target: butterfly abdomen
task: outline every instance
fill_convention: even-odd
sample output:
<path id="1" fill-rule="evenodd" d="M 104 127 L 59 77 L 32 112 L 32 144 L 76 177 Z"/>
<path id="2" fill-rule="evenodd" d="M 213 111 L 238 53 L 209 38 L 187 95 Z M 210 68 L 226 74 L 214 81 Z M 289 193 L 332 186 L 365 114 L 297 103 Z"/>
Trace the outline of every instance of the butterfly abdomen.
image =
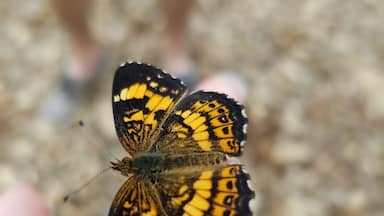
<path id="1" fill-rule="evenodd" d="M 203 152 L 199 153 L 179 154 L 176 154 L 168 155 L 166 163 L 166 165 L 168 169 L 184 167 L 199 166 L 205 166 L 219 164 L 224 161 L 226 160 L 226 158 L 225 154 L 218 152 Z"/>
<path id="2" fill-rule="evenodd" d="M 200 153 L 178 154 L 167 154 L 155 152 L 153 153 L 140 153 L 136 155 L 132 158 L 132 169 L 141 172 L 161 171 L 168 170 L 176 168 L 194 166 L 205 166 L 218 164 L 226 160 L 225 154 L 218 152 L 204 152 Z"/>

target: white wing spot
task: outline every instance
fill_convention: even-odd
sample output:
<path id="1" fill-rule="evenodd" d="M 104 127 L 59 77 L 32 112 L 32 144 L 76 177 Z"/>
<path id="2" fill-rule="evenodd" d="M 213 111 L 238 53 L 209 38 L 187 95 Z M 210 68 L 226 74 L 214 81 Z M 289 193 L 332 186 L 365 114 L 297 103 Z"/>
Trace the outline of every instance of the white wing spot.
<path id="1" fill-rule="evenodd" d="M 255 198 L 254 198 L 250 200 L 248 204 L 249 208 L 251 211 L 252 215 L 257 215 L 254 213 L 256 213 L 255 211 L 257 206 L 257 202 Z"/>
<path id="2" fill-rule="evenodd" d="M 244 134 L 248 134 L 247 133 L 248 124 L 244 124 L 243 127 L 242 131 L 243 131 Z"/>
<path id="3" fill-rule="evenodd" d="M 247 180 L 247 184 L 248 188 L 252 191 L 254 191 L 254 189 L 252 185 L 252 182 L 249 180 Z"/>
<path id="4" fill-rule="evenodd" d="M 244 147 L 245 143 L 245 141 L 244 140 L 240 142 L 240 146 L 243 147 Z"/>
<path id="5" fill-rule="evenodd" d="M 242 116 L 246 118 L 247 118 L 247 115 L 245 109 L 242 109 L 241 112 Z"/>
<path id="6" fill-rule="evenodd" d="M 248 174 L 248 171 L 246 169 L 243 168 L 241 169 L 243 173 L 244 172 L 246 174 Z"/>

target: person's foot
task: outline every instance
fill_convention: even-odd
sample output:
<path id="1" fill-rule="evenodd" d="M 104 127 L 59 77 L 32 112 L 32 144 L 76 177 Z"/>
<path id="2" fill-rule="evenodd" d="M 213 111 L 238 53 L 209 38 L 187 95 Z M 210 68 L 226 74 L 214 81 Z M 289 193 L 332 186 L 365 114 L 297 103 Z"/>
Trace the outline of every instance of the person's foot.
<path id="1" fill-rule="evenodd" d="M 171 48 L 163 52 L 162 65 L 165 70 L 183 81 L 192 90 L 198 90 L 215 91 L 226 94 L 240 102 L 244 102 L 245 100 L 247 88 L 247 83 L 243 79 L 232 72 L 220 72 L 207 78 L 202 80 L 199 83 L 198 77 L 196 73 L 195 68 L 190 58 L 184 53 L 183 49 Z"/>
<path id="2" fill-rule="evenodd" d="M 64 68 L 64 72 L 66 76 L 72 79 L 82 81 L 86 81 L 90 80 L 99 69 L 100 63 L 103 60 L 102 57 L 105 57 L 102 49 L 101 49 L 96 45 L 82 46 L 78 45 L 76 49 L 74 47 L 74 50 L 70 56 L 67 62 L 66 68 Z"/>
<path id="3" fill-rule="evenodd" d="M 106 58 L 105 54 L 99 48 L 97 51 L 93 51 L 88 54 L 82 53 L 78 53 L 72 56 L 67 63 L 62 69 L 62 77 L 57 86 L 47 97 L 43 102 L 40 108 L 40 116 L 47 121 L 54 124 L 69 121 L 76 109 L 79 102 L 84 96 L 85 94 L 92 86 L 100 75 L 106 64 Z"/>
<path id="4" fill-rule="evenodd" d="M 193 88 L 193 86 L 197 83 L 198 79 L 193 62 L 190 57 L 188 51 L 187 47 L 188 47 L 185 37 L 180 35 L 172 39 L 168 38 L 166 43 L 161 51 L 160 66 L 167 72 L 182 80 L 186 83 L 189 88 Z"/>

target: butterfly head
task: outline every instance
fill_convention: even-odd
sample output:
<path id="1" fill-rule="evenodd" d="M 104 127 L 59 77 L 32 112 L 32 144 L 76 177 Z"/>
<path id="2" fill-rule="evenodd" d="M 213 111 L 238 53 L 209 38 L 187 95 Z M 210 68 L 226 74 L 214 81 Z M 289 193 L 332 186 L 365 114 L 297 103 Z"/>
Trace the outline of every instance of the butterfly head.
<path id="1" fill-rule="evenodd" d="M 120 172 L 121 172 L 122 175 L 127 176 L 131 173 L 133 172 L 132 167 L 132 159 L 128 157 L 125 157 L 121 160 L 116 161 L 118 162 L 112 162 L 111 160 L 111 168 Z"/>

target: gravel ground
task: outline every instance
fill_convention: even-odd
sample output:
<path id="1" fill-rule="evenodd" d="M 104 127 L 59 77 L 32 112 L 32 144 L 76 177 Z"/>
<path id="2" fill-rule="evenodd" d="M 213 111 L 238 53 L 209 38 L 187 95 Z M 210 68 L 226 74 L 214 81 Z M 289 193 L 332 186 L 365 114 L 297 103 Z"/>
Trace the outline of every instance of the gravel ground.
<path id="1" fill-rule="evenodd" d="M 325 0 L 321 1 L 287 0 L 204 1 L 199 0 L 192 14 L 190 30 L 192 54 L 199 72 L 203 76 L 222 70 L 234 70 L 249 80 L 250 84 L 247 106 L 250 119 L 250 135 L 243 160 L 252 175 L 258 199 L 256 208 L 260 215 L 275 216 L 281 215 L 312 216 L 323 215 L 374 216 L 383 215 L 384 209 L 384 96 L 384 75 L 383 69 L 384 45 L 384 2 L 377 0 Z M 59 69 L 67 51 L 66 37 L 47 0 L 27 1 L 0 1 L 0 191 L 21 184 L 33 185 L 42 193 L 55 215 L 106 215 L 115 193 L 124 180 L 119 174 L 108 172 L 92 183 L 71 202 L 65 205 L 57 204 L 60 197 L 82 184 L 108 165 L 111 155 L 124 156 L 124 152 L 118 142 L 114 132 L 110 100 L 111 81 L 114 69 L 127 58 L 156 64 L 164 36 L 163 31 L 165 25 L 158 1 L 120 0 L 112 2 L 97 0 L 92 20 L 95 33 L 111 54 L 110 63 L 102 80 L 94 91 L 92 98 L 83 103 L 76 118 L 86 122 L 86 128 L 79 128 L 75 123 L 52 126 L 41 120 L 36 114 L 42 99 L 55 85 Z"/>

